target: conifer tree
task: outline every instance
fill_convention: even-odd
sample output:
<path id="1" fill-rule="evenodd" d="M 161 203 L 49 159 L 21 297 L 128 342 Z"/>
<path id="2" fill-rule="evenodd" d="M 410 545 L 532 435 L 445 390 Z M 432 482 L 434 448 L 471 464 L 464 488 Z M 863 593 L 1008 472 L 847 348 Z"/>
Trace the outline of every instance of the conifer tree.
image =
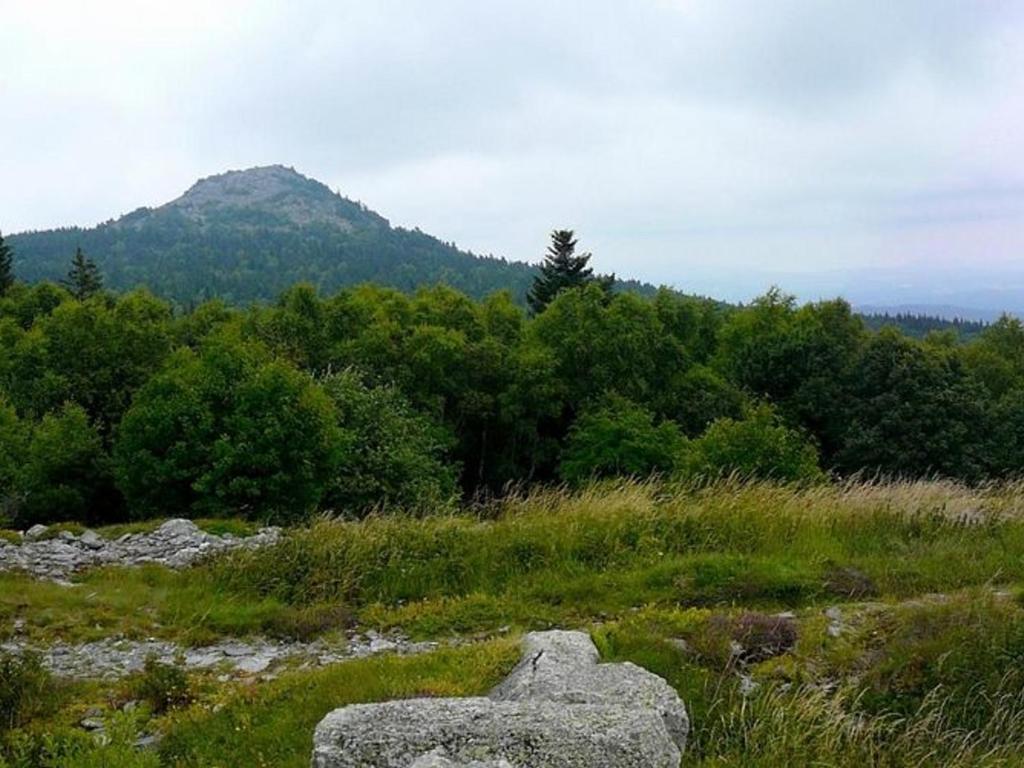
<path id="1" fill-rule="evenodd" d="M 554 230 L 551 235 L 552 242 L 548 249 L 544 262 L 541 266 L 541 274 L 535 277 L 527 299 L 529 306 L 534 314 L 540 314 L 558 294 L 565 290 L 583 286 L 597 279 L 603 288 L 610 290 L 613 277 L 595 278 L 592 269 L 587 266 L 592 254 L 586 253 L 576 255 L 575 250 L 577 243 L 572 230 Z"/>
<path id="2" fill-rule="evenodd" d="M 103 282 L 102 277 L 97 266 L 89 257 L 85 255 L 81 248 L 77 247 L 67 279 L 62 281 L 76 299 L 84 300 L 100 292 L 103 288 Z"/>
<path id="3" fill-rule="evenodd" d="M 13 252 L 11 248 L 4 240 L 0 232 L 0 296 L 4 296 L 14 283 L 13 258 Z"/>

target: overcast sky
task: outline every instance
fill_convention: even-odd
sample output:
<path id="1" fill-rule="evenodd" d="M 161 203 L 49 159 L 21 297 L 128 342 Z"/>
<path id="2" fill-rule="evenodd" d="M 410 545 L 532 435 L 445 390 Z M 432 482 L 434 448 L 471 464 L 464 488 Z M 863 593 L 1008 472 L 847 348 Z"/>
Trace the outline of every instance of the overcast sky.
<path id="1" fill-rule="evenodd" d="M 475 251 L 535 261 L 552 227 L 574 227 L 598 269 L 731 299 L 748 298 L 775 282 L 808 298 L 842 292 L 857 301 L 1024 306 L 1024 3 L 1019 0 L 619 0 L 407 0 L 236 2 L 224 0 L 142 2 L 0 0 L 0 229 L 6 232 L 97 222 L 175 197 L 199 177 L 234 168 L 281 162 L 324 182 L 402 225 L 414 226 Z"/>

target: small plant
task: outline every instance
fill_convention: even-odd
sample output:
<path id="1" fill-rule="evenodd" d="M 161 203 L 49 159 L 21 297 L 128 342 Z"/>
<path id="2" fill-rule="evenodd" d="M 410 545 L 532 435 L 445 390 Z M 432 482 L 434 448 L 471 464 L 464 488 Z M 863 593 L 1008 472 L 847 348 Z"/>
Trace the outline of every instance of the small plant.
<path id="1" fill-rule="evenodd" d="M 19 727 L 33 718 L 51 712 L 55 707 L 55 685 L 51 676 L 38 655 L 29 653 L 20 654 L 4 653 L 0 655 L 0 732 Z"/>
<path id="2" fill-rule="evenodd" d="M 326 602 L 303 607 L 291 607 L 275 617 L 268 629 L 271 634 L 279 637 L 303 641 L 309 641 L 326 632 L 352 627 L 354 620 L 351 612 L 345 605 L 335 602 Z"/>
<path id="3" fill-rule="evenodd" d="M 137 695 L 149 704 L 154 713 L 159 714 L 189 705 L 194 699 L 187 674 L 180 666 L 160 662 L 154 655 L 146 659 L 143 671 L 137 685 Z"/>
<path id="4" fill-rule="evenodd" d="M 824 587 L 829 594 L 837 597 L 855 600 L 877 596 L 879 592 L 873 580 L 864 572 L 856 568 L 848 567 L 834 567 L 828 570 L 825 576 Z"/>

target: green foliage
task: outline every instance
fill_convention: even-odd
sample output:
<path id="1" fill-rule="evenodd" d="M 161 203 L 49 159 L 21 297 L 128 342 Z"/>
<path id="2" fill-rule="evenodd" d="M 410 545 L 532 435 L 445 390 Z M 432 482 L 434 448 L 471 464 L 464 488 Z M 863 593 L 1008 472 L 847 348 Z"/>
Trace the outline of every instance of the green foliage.
<path id="1" fill-rule="evenodd" d="M 932 473 L 978 479 L 984 472 L 987 459 L 982 452 L 983 441 L 988 433 L 988 422 L 982 390 L 955 352 L 918 345 L 887 328 L 868 342 L 858 363 L 845 443 L 837 457 L 837 466 L 844 471 L 865 471 L 920 476 Z"/>
<path id="2" fill-rule="evenodd" d="M 294 673 L 260 687 L 249 694 L 232 697 L 223 707 L 195 709 L 176 717 L 158 751 L 164 764 L 198 766 L 231 764 L 283 768 L 305 768 L 309 765 L 310 733 L 327 712 L 347 704 L 423 696 L 461 697 L 484 694 L 508 673 L 518 658 L 517 644 L 511 640 L 499 640 L 408 657 L 390 655 L 335 665 L 319 670 Z"/>
<path id="3" fill-rule="evenodd" d="M 721 419 L 713 423 L 701 437 L 688 443 L 680 468 L 683 474 L 692 477 L 715 478 L 730 475 L 786 481 L 816 482 L 823 479 L 823 474 L 819 467 L 817 449 L 799 433 L 779 423 L 773 411 L 765 405 L 755 409 L 743 420 Z"/>
<path id="4" fill-rule="evenodd" d="M 15 515 L 21 490 L 19 481 L 29 441 L 29 426 L 20 420 L 12 406 L 0 395 L 0 524 L 11 521 Z"/>
<path id="5" fill-rule="evenodd" d="M 0 298 L 6 295 L 13 286 L 15 281 L 13 262 L 13 251 L 10 245 L 8 245 L 0 232 Z"/>
<path id="6" fill-rule="evenodd" d="M 584 411 L 570 431 L 560 467 L 560 474 L 565 481 L 575 485 L 592 478 L 632 476 L 646 477 L 654 473 L 670 473 L 677 463 L 684 441 L 677 426 L 669 420 L 656 425 L 652 414 L 644 409 L 615 394 L 609 394 Z"/>
<path id="7" fill-rule="evenodd" d="M 0 651 L 0 737 L 5 732 L 29 722 L 33 718 L 53 711 L 58 704 L 55 693 L 55 685 L 50 675 L 43 666 L 40 657 L 31 653 L 14 654 Z"/>
<path id="8" fill-rule="evenodd" d="M 118 713 L 106 720 L 102 739 L 81 729 L 64 726 L 51 728 L 44 732 L 24 731 L 13 734 L 6 745 L 0 746 L 0 768 L 131 768 L 160 768 L 159 756 L 153 751 L 141 749 L 135 746 L 138 724 L 131 714 Z"/>
<path id="9" fill-rule="evenodd" d="M 455 497 L 455 472 L 443 459 L 446 443 L 443 431 L 413 410 L 400 392 L 390 387 L 366 387 L 353 372 L 331 375 L 321 383 L 336 407 L 340 426 L 346 436 L 343 454 L 323 500 L 323 507 L 340 512 L 362 513 L 378 505 L 409 509 L 438 510 Z"/>
<path id="10" fill-rule="evenodd" d="M 19 485 L 24 499 L 18 510 L 17 521 L 23 525 L 65 519 L 99 521 L 102 514 L 107 520 L 119 516 L 119 506 L 113 491 L 112 474 L 99 432 L 80 406 L 69 403 L 57 412 L 45 415 L 33 431 L 22 469 Z"/>
<path id="11" fill-rule="evenodd" d="M 103 285 L 102 277 L 96 264 L 84 254 L 80 246 L 76 248 L 71 267 L 64 282 L 65 287 L 71 292 L 74 297 L 80 301 L 88 299 L 102 291 Z"/>
<path id="12" fill-rule="evenodd" d="M 337 468 L 342 444 L 333 403 L 309 378 L 283 362 L 272 360 L 260 346 L 225 335 L 209 339 L 198 354 L 183 349 L 172 356 L 164 370 L 146 383 L 122 421 L 115 450 L 118 483 L 136 514 L 211 516 L 241 514 L 258 520 L 298 520 L 317 505 Z"/>
<path id="13" fill-rule="evenodd" d="M 150 705 L 152 713 L 162 714 L 170 710 L 184 707 L 191 703 L 194 697 L 187 673 L 181 666 L 160 662 L 156 657 L 150 656 L 145 660 L 143 669 L 138 678 L 134 681 L 133 688 L 136 696 Z"/>
<path id="14" fill-rule="evenodd" d="M 587 266 L 591 257 L 591 253 L 576 255 L 575 250 L 577 243 L 572 230 L 556 230 L 551 233 L 551 242 L 540 269 L 540 274 L 535 276 L 526 301 L 533 313 L 540 314 L 563 291 L 584 286 L 592 282 L 597 282 L 604 290 L 609 291 L 614 278 L 595 278 L 592 269 Z"/>

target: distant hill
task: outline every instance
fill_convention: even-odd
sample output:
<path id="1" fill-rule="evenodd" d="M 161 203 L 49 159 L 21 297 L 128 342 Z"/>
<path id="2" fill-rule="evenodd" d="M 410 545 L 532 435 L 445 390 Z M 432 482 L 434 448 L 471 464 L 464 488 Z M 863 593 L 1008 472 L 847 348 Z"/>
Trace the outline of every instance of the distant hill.
<path id="1" fill-rule="evenodd" d="M 888 326 L 896 327 L 908 336 L 921 339 L 934 331 L 954 330 L 961 341 L 969 341 L 977 336 L 988 327 L 989 323 L 983 320 L 963 319 L 955 316 L 951 318 L 928 314 L 917 314 L 909 312 L 868 312 L 860 311 L 859 313 L 868 328 L 876 331 Z"/>
<path id="2" fill-rule="evenodd" d="M 142 285 L 185 306 L 215 295 L 235 304 L 272 299 L 295 282 L 308 281 L 327 292 L 368 280 L 408 291 L 425 284 L 445 283 L 476 297 L 505 288 L 522 300 L 536 271 L 527 263 L 474 255 L 419 231 L 390 226 L 388 220 L 358 203 L 339 195 L 321 183 L 280 165 L 225 173 L 200 180 L 177 199 L 156 208 L 143 208 L 90 229 L 73 227 L 16 234 L 7 239 L 15 250 L 17 276 L 28 281 L 63 278 L 77 245 L 98 263 L 110 288 L 127 289 Z"/>

